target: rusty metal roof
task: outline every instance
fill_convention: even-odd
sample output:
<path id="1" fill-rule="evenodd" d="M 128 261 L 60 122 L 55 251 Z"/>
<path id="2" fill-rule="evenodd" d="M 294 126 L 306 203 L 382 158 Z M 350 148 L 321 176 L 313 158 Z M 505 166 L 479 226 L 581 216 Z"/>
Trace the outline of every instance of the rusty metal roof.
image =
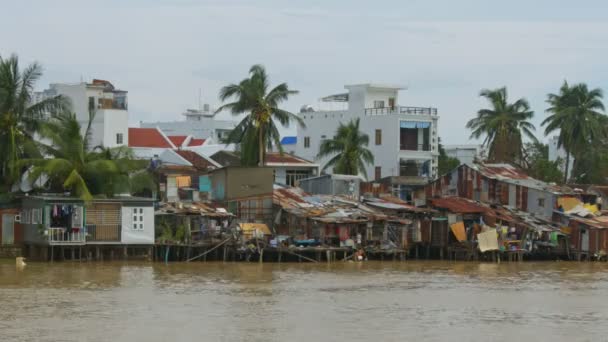
<path id="1" fill-rule="evenodd" d="M 487 212 L 488 208 L 484 206 L 479 203 L 460 197 L 445 197 L 441 198 L 437 198 L 431 199 L 432 206 L 443 209 L 446 209 L 454 213 L 461 213 L 465 214 L 470 213 L 483 213 Z"/>

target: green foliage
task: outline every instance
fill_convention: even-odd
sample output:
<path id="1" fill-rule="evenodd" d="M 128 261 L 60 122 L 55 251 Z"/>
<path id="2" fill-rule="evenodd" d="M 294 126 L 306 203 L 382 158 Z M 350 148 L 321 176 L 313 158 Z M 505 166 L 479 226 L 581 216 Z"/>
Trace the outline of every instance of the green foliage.
<path id="1" fill-rule="evenodd" d="M 595 147 L 604 143 L 608 137 L 608 127 L 606 116 L 602 114 L 604 106 L 601 100 L 603 96 L 601 89 L 589 90 L 586 84 L 582 83 L 571 86 L 565 81 L 557 94 L 548 94 L 547 101 L 550 107 L 546 111 L 551 114 L 541 123 L 545 126 L 545 132 L 546 136 L 559 130 L 558 141 L 558 147 L 563 147 L 567 154 L 565 170 L 568 170 L 571 155 L 575 156 L 575 164 L 600 150 L 591 152 Z M 574 165 L 572 178 L 576 180 L 588 171 L 585 167 Z M 568 180 L 568 175 L 564 175 L 564 182 Z"/>
<path id="2" fill-rule="evenodd" d="M 589 144 L 587 149 L 577 153 L 577 158 L 574 163 L 572 173 L 573 177 L 571 179 L 574 183 L 583 184 L 608 184 L 608 147 L 602 144 L 594 145 Z"/>
<path id="3" fill-rule="evenodd" d="M 547 182 L 561 183 L 564 174 L 561 172 L 562 160 L 550 161 L 548 157 L 548 145 L 538 142 L 534 142 L 525 144 L 525 150 L 524 152 L 526 168 L 527 173 L 532 177 Z"/>
<path id="4" fill-rule="evenodd" d="M 220 90 L 219 98 L 224 102 L 232 98 L 233 102 L 223 104 L 216 112 L 226 109 L 230 110 L 233 115 L 248 114 L 230 133 L 224 142 L 240 145 L 241 165 L 246 166 L 263 165 L 267 149 L 271 148 L 274 144 L 282 154 L 282 147 L 280 143 L 280 135 L 275 120 L 287 127 L 293 121 L 304 127 L 302 119 L 294 114 L 279 108 L 280 103 L 287 100 L 290 95 L 297 94 L 296 90 L 290 90 L 286 83 L 282 83 L 270 90 L 269 81 L 264 67 L 260 65 L 253 65 L 249 71 L 249 77 L 244 79 L 240 83 L 227 85 Z"/>
<path id="5" fill-rule="evenodd" d="M 367 164 L 373 164 L 374 160 L 373 154 L 366 148 L 369 143 L 369 137 L 360 131 L 360 121 L 358 117 L 346 124 L 340 123 L 336 132 L 336 136 L 332 139 L 325 140 L 321 143 L 318 158 L 333 156 L 325 165 L 323 171 L 332 166 L 334 173 L 338 174 L 355 175 L 362 174 L 367 177 L 365 166 Z"/>
<path id="6" fill-rule="evenodd" d="M 181 224 L 176 228 L 175 236 L 174 237 L 176 241 L 180 242 L 184 242 L 185 235 L 186 231 L 186 229 L 185 225 Z"/>
<path id="7" fill-rule="evenodd" d="M 458 167 L 462 163 L 456 158 L 447 156 L 442 144 L 441 143 L 441 139 L 439 139 L 438 150 L 439 148 L 438 167 L 438 174 L 443 175 Z"/>
<path id="8" fill-rule="evenodd" d="M 11 55 L 8 59 L 0 58 L 0 191 L 9 189 L 11 184 L 15 182 L 21 173 L 19 167 L 19 161 L 23 158 L 40 157 L 35 145 L 33 136 L 39 128 L 40 122 L 49 114 L 61 112 L 70 107 L 67 99 L 61 96 L 49 98 L 35 104 L 31 103 L 35 84 L 42 75 L 42 69 L 39 64 L 33 63 L 21 70 L 19 64 L 17 55 Z"/>
<path id="9" fill-rule="evenodd" d="M 90 134 L 90 124 L 83 137 L 80 126 L 74 114 L 63 113 L 54 116 L 49 120 L 41 124 L 39 135 L 51 144 L 39 144 L 39 149 L 52 158 L 34 158 L 22 160 L 22 166 L 31 166 L 30 179 L 34 181 L 44 174 L 50 178 L 51 189 L 56 191 L 69 190 L 75 195 L 86 201 L 92 200 L 93 195 L 102 195 L 110 197 L 118 193 L 128 193 L 130 189 L 130 175 L 141 168 L 141 163 L 132 159 L 129 151 L 123 148 L 116 150 L 99 148 L 93 151 L 89 151 L 87 138 Z"/>
<path id="10" fill-rule="evenodd" d="M 478 111 L 476 118 L 472 119 L 467 123 L 466 127 L 472 130 L 471 138 L 478 138 L 485 136 L 483 144 L 489 147 L 489 151 L 488 160 L 492 162 L 499 162 L 510 163 L 518 165 L 522 164 L 523 140 L 524 136 L 534 142 L 538 140 L 534 137 L 535 126 L 528 121 L 533 118 L 534 113 L 530 109 L 528 102 L 524 99 L 519 99 L 513 103 L 508 103 L 508 96 L 506 88 L 504 87 L 494 90 L 481 90 L 480 96 L 486 98 L 490 103 L 491 107 L 488 109 L 482 109 Z"/>

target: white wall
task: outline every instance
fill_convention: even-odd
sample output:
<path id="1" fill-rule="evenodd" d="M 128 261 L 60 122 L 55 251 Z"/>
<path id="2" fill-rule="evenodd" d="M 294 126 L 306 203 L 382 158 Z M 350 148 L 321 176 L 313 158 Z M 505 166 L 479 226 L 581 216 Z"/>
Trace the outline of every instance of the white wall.
<path id="1" fill-rule="evenodd" d="M 113 109 L 101 109 L 97 111 L 97 115 L 103 115 L 103 138 L 102 142 L 105 147 L 109 147 L 128 146 L 128 121 L 129 119 L 127 110 Z M 119 132 L 123 137 L 122 144 L 117 144 L 116 137 Z"/>
<path id="2" fill-rule="evenodd" d="M 473 163 L 473 162 L 477 156 L 478 158 L 481 150 L 481 146 L 477 145 L 445 145 L 444 149 L 448 157 L 456 158 L 462 163 Z"/>
<path id="3" fill-rule="evenodd" d="M 135 207 L 130 207 L 122 206 L 122 224 L 121 243 L 126 244 L 154 244 L 155 228 L 154 207 L 143 207 L 144 226 L 144 230 L 133 229 L 134 222 L 133 221 L 133 210 Z"/>
<path id="4" fill-rule="evenodd" d="M 225 120 L 217 120 L 210 118 L 202 118 L 201 121 L 183 121 L 161 122 L 141 122 L 139 127 L 146 128 L 160 128 L 167 136 L 178 135 L 191 135 L 195 138 L 202 139 L 214 138 L 218 142 L 217 132 L 220 131 L 232 130 L 236 126 L 237 122 Z"/>

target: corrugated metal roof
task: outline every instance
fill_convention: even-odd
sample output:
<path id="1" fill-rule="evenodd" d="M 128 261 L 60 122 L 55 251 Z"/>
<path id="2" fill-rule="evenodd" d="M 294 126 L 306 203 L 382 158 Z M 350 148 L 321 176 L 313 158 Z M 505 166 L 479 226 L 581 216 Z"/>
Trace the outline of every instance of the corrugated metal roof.
<path id="1" fill-rule="evenodd" d="M 487 211 L 487 207 L 483 206 L 480 204 L 461 197 L 446 197 L 442 198 L 436 198 L 431 200 L 431 204 L 435 207 L 448 210 L 454 213 L 460 213 L 464 214 L 471 213 L 483 213 Z"/>
<path id="2" fill-rule="evenodd" d="M 572 189 L 551 184 L 538 180 L 529 176 L 525 171 L 510 164 L 485 164 L 465 163 L 466 166 L 478 172 L 487 178 L 499 180 L 508 183 L 527 187 L 528 188 L 550 192 L 557 194 L 569 194 L 574 193 Z"/>

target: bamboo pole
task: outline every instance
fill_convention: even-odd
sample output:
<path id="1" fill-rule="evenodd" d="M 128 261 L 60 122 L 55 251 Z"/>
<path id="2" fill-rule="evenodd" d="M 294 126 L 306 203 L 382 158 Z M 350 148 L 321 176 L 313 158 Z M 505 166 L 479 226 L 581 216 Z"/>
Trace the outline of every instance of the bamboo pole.
<path id="1" fill-rule="evenodd" d="M 187 262 L 197 259 L 204 256 L 210 252 L 216 249 L 221 246 L 225 243 L 232 239 L 232 237 L 230 237 L 225 240 L 221 242 L 217 245 L 215 246 L 211 249 L 199 255 L 194 257 L 187 260 Z"/>

